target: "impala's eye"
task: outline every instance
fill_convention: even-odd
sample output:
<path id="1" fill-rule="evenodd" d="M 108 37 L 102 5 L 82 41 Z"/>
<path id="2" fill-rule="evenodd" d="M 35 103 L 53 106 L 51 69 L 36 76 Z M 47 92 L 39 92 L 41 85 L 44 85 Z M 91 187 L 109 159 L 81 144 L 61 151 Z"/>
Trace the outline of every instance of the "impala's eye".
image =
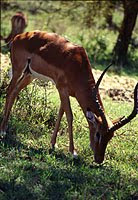
<path id="1" fill-rule="evenodd" d="M 95 136 L 95 141 L 98 142 L 99 142 L 100 138 L 100 133 L 98 131 Z"/>

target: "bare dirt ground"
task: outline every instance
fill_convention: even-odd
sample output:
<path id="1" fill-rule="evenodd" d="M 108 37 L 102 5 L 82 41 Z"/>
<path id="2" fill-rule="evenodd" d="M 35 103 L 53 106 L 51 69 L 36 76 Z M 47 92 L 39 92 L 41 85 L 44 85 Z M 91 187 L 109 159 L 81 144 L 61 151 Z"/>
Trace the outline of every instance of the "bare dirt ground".
<path id="1" fill-rule="evenodd" d="M 138 80 L 125 76 L 111 75 L 105 74 L 105 75 L 100 86 L 100 93 L 102 97 L 103 98 L 107 96 L 108 95 L 112 100 L 119 101 L 125 101 L 132 102 L 133 100 L 133 94 L 134 88 Z M 4 74 L 3 71 L 5 71 L 5 67 L 6 69 L 9 65 L 10 67 L 10 60 L 8 55 L 3 55 L 5 54 L 0 53 L 1 65 L 0 73 L 1 73 L 1 82 L 0 86 L 2 85 L 3 79 L 4 78 L 3 75 Z M 93 69 L 94 70 L 92 70 L 96 81 L 98 79 L 102 71 Z"/>
<path id="2" fill-rule="evenodd" d="M 100 94 L 101 94 L 103 98 L 107 95 L 113 100 L 120 101 L 125 101 L 132 102 L 133 100 L 133 93 L 135 86 L 138 81 L 137 79 L 131 78 L 127 76 L 122 76 L 114 75 L 110 76 L 107 74 L 105 74 L 105 75 L 100 86 Z M 96 80 L 97 80 L 101 73 L 101 71 L 97 70 L 93 70 L 94 76 Z"/>

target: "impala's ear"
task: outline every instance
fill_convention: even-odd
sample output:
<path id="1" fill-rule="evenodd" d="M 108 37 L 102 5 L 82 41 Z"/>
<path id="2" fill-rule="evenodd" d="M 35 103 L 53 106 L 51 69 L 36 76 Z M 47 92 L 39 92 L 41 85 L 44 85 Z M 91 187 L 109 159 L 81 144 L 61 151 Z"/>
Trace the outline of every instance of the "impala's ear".
<path id="1" fill-rule="evenodd" d="M 87 107 L 86 116 L 88 120 L 89 121 L 95 124 L 96 120 L 95 121 L 95 117 L 92 111 L 88 108 Z"/>

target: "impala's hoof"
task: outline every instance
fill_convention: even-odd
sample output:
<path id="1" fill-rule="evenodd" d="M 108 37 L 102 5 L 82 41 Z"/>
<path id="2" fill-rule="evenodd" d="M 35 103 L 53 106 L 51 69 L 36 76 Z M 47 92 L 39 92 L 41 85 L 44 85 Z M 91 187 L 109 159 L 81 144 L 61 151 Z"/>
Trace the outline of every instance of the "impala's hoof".
<path id="1" fill-rule="evenodd" d="M 56 144 L 51 144 L 51 150 L 54 151 L 57 147 L 58 149 L 58 145 Z"/>
<path id="2" fill-rule="evenodd" d="M 58 145 L 56 144 L 51 144 L 51 147 L 49 151 L 50 155 L 53 151 L 54 153 L 55 148 L 58 148 Z"/>
<path id="3" fill-rule="evenodd" d="M 72 157 L 76 159 L 78 156 L 77 152 L 75 150 L 72 155 L 74 156 Z"/>
<path id="4" fill-rule="evenodd" d="M 56 144 L 55 143 L 54 148 L 58 148 L 58 145 Z"/>
<path id="5" fill-rule="evenodd" d="M 0 138 L 4 138 L 6 135 L 6 131 L 0 131 Z"/>
<path id="6" fill-rule="evenodd" d="M 58 145 L 56 144 L 52 144 L 51 147 L 54 151 L 55 148 L 58 148 Z"/>

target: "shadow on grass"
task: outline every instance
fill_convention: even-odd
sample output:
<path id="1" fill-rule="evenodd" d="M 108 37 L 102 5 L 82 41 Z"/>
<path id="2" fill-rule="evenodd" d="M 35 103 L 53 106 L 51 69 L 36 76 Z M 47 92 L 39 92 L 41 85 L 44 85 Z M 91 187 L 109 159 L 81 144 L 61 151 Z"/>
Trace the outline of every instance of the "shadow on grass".
<path id="1" fill-rule="evenodd" d="M 70 155 L 66 155 L 61 151 L 57 150 L 49 154 L 49 151 L 42 148 L 38 149 L 33 148 L 29 148 L 20 142 L 15 135 L 8 134 L 4 139 L 0 141 L 5 150 L 8 154 L 9 149 L 18 150 L 17 156 L 12 159 L 13 160 L 5 158 L 5 162 L 7 166 L 11 165 L 10 166 L 12 172 L 10 176 L 5 178 L 6 174 L 0 177 L 0 200 L 48 200 L 89 199 L 131 199 L 135 200 L 136 194 L 131 194 L 129 187 L 129 183 L 126 178 L 121 175 L 119 170 L 109 165 L 95 165 L 97 164 L 88 165 L 84 158 L 80 156 L 78 159 L 73 159 Z M 22 151 L 26 151 L 26 157 L 22 156 Z M 18 166 L 17 162 L 18 160 L 20 164 Z M 134 183 L 135 180 L 130 180 Z M 5 169 L 5 172 L 9 169 Z M 13 163 L 13 166 L 10 164 Z"/>
<path id="2" fill-rule="evenodd" d="M 9 181 L 4 181 L 0 180 L 0 199 L 3 200 L 11 200 L 15 199 L 19 200 L 23 200 L 27 199 L 25 200 L 35 199 L 35 197 L 33 193 L 28 190 L 26 185 L 24 184 L 18 184 L 18 186 L 15 182 L 15 179 L 13 179 Z"/>

